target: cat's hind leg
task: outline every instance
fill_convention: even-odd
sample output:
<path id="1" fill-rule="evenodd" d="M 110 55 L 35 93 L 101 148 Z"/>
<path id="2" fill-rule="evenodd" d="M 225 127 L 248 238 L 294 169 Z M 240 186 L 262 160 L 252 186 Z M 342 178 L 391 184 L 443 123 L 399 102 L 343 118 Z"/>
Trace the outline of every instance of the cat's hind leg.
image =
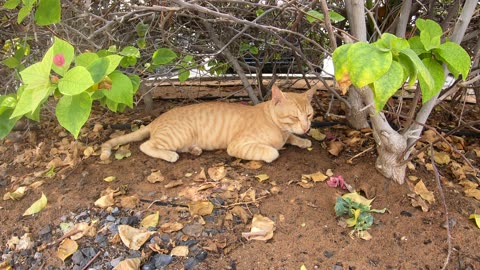
<path id="1" fill-rule="evenodd" d="M 174 151 L 163 149 L 159 149 L 152 140 L 148 140 L 140 145 L 140 150 L 146 154 L 152 157 L 159 158 L 172 163 L 177 161 L 179 157 L 178 153 Z"/>
<path id="2" fill-rule="evenodd" d="M 247 160 L 262 160 L 269 163 L 278 158 L 279 154 L 278 150 L 271 146 L 257 143 L 247 142 L 236 142 L 234 141 L 228 145 L 227 149 L 227 153 L 231 156 Z"/>

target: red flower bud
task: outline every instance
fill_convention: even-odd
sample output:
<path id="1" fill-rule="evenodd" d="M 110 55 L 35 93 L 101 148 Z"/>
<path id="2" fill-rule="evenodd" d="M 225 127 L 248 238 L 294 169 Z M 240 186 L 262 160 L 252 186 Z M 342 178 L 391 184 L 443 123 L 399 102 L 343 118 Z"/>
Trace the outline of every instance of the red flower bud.
<path id="1" fill-rule="evenodd" d="M 65 58 L 63 54 L 56 54 L 53 59 L 53 63 L 57 66 L 60 67 L 64 65 L 65 63 Z"/>

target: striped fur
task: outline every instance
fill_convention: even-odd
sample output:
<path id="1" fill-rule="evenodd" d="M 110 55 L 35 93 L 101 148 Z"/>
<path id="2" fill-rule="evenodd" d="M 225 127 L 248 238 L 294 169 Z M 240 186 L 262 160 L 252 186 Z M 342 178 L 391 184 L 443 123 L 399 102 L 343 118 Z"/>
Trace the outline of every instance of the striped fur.
<path id="1" fill-rule="evenodd" d="M 150 138 L 140 146 L 141 151 L 150 156 L 171 162 L 175 162 L 179 157 L 178 152 L 188 152 L 198 156 L 205 150 L 226 149 L 230 156 L 248 160 L 262 160 L 266 162 L 271 162 L 279 156 L 278 150 L 286 143 L 305 148 L 312 146 L 310 140 L 297 137 L 293 134 L 303 134 L 309 130 L 313 112 L 310 102 L 316 89 L 311 89 L 304 93 L 283 93 L 277 86 L 272 87 L 272 99 L 254 106 L 217 102 L 204 103 L 175 108 L 161 115 L 150 124 L 132 133 L 111 139 L 103 144 L 100 158 L 104 160 L 108 159 L 113 147 L 135 141 L 139 141 Z"/>

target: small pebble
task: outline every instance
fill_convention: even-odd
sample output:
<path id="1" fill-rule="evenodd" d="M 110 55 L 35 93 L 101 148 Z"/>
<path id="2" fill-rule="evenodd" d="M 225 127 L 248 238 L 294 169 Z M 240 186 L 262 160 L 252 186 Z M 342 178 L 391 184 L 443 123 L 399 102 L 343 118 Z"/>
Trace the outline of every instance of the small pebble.
<path id="1" fill-rule="evenodd" d="M 116 220 L 116 219 L 113 215 L 109 215 L 106 217 L 106 221 L 111 222 L 117 221 Z"/>
<path id="2" fill-rule="evenodd" d="M 113 267 L 116 267 L 123 259 L 123 257 L 118 257 L 113 259 L 110 261 L 110 265 Z"/>
<path id="3" fill-rule="evenodd" d="M 183 233 L 190 236 L 197 237 L 201 236 L 202 230 L 203 232 L 203 227 L 201 224 L 196 223 L 192 224 L 186 224 L 182 230 Z"/>
<path id="4" fill-rule="evenodd" d="M 112 209 L 111 213 L 112 215 L 116 215 L 120 213 L 120 209 L 117 207 L 116 207 Z"/>
<path id="5" fill-rule="evenodd" d="M 452 217 L 448 219 L 448 221 L 449 222 L 445 221 L 442 223 L 442 227 L 446 229 L 447 227 L 447 226 L 451 229 L 453 229 L 457 223 L 457 219 L 453 217 Z M 448 225 L 446 224 L 448 223 Z"/>
<path id="6" fill-rule="evenodd" d="M 82 252 L 87 258 L 91 258 L 95 256 L 97 252 L 95 250 L 93 247 L 87 247 L 82 249 L 81 250 Z"/>
<path id="7" fill-rule="evenodd" d="M 155 267 L 158 268 L 164 267 L 168 265 L 173 261 L 173 257 L 171 255 L 163 254 L 157 254 L 153 256 L 153 259 Z"/>
<path id="8" fill-rule="evenodd" d="M 202 251 L 195 256 L 195 257 L 198 261 L 202 261 L 206 259 L 208 255 L 208 252 L 204 250 L 202 250 Z"/>
<path id="9" fill-rule="evenodd" d="M 334 256 L 334 252 L 330 251 L 324 251 L 323 255 L 327 258 L 330 258 Z"/>
<path id="10" fill-rule="evenodd" d="M 44 234 L 49 234 L 51 233 L 51 229 L 50 225 L 48 225 L 44 227 L 37 233 L 41 236 L 46 235 Z"/>
<path id="11" fill-rule="evenodd" d="M 85 256 L 83 254 L 80 250 L 76 250 L 78 251 L 74 252 L 71 258 L 73 263 L 77 265 L 81 265 L 84 260 L 85 260 Z"/>
<path id="12" fill-rule="evenodd" d="M 194 269 L 194 268 L 198 263 L 199 262 L 196 258 L 192 257 L 188 258 L 184 263 L 184 268 L 185 270 L 189 270 Z"/>
<path id="13" fill-rule="evenodd" d="M 412 217 L 413 215 L 413 214 L 407 211 L 402 211 L 401 210 L 400 215 L 408 217 Z"/>

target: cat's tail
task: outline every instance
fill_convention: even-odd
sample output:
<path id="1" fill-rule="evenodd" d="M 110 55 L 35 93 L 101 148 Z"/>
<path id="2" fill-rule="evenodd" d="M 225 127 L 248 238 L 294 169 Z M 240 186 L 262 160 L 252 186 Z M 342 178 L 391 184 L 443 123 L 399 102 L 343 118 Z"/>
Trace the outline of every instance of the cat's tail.
<path id="1" fill-rule="evenodd" d="M 113 138 L 102 144 L 101 148 L 101 152 L 100 159 L 102 160 L 106 160 L 110 157 L 112 148 L 117 146 L 118 145 L 122 145 L 131 142 L 140 141 L 150 136 L 150 126 L 148 125 L 128 134 Z"/>

